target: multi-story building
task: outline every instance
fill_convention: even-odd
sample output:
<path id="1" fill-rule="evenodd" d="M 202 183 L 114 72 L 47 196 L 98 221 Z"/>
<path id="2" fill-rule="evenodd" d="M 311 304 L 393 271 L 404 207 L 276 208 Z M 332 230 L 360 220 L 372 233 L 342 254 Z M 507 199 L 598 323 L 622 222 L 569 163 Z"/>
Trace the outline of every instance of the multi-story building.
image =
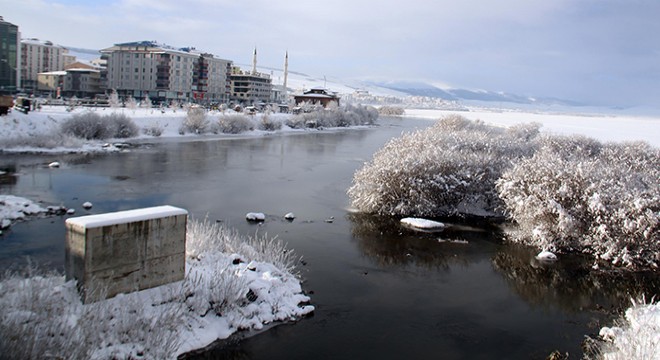
<path id="1" fill-rule="evenodd" d="M 20 67 L 19 67 L 21 55 L 20 50 L 20 35 L 18 26 L 5 21 L 0 15 L 0 93 L 11 93 L 21 88 L 20 73 Z"/>
<path id="2" fill-rule="evenodd" d="M 107 89 L 115 89 L 120 97 L 150 98 L 157 101 L 193 101 L 205 103 L 216 102 L 224 102 L 228 100 L 230 92 L 229 74 L 231 70 L 231 61 L 218 58 L 210 54 L 198 52 L 193 48 L 182 48 L 178 49 L 151 41 L 124 43 L 102 50 L 103 57 L 107 62 Z"/>
<path id="3" fill-rule="evenodd" d="M 102 69 L 79 62 L 77 62 L 67 66 L 65 70 L 61 71 L 45 72 L 38 74 L 38 82 L 37 89 L 41 92 L 48 92 L 51 96 L 56 97 L 63 96 L 67 97 L 74 96 L 81 98 L 90 97 L 103 92 L 100 75 Z"/>
<path id="4" fill-rule="evenodd" d="M 231 99 L 238 102 L 250 104 L 262 103 L 268 103 L 272 101 L 272 80 L 269 74 L 260 73 L 255 71 L 250 72 L 244 71 L 237 67 L 232 68 L 231 81 Z"/>
<path id="5" fill-rule="evenodd" d="M 68 56 L 68 50 L 62 46 L 54 44 L 50 41 L 43 41 L 36 39 L 23 39 L 21 42 L 21 79 L 22 87 L 27 91 L 33 91 L 37 89 L 38 77 L 38 73 L 57 71 L 63 70 L 65 66 L 65 56 L 67 61 L 71 61 L 71 56 Z"/>

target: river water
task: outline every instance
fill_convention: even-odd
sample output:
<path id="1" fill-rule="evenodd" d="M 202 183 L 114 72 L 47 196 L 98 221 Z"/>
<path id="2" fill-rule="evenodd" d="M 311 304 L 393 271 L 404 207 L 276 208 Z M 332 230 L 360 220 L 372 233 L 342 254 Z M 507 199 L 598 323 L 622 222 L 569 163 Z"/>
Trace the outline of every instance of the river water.
<path id="1" fill-rule="evenodd" d="M 248 338 L 236 337 L 190 358 L 263 359 L 399 359 L 419 356 L 446 359 L 543 359 L 555 349 L 579 359 L 584 335 L 596 333 L 611 321 L 611 313 L 628 306 L 630 295 L 659 293 L 658 276 L 620 274 L 607 276 L 590 273 L 579 266 L 584 260 L 572 255 L 550 265 L 535 262 L 533 249 L 503 244 L 501 233 L 495 225 L 473 220 L 443 219 L 458 226 L 442 233 L 419 233 L 400 227 L 397 219 L 351 214 L 345 189 L 351 185 L 352 174 L 388 140 L 405 132 L 430 126 L 429 120 L 382 118 L 377 127 L 348 130 L 223 139 L 211 138 L 147 142 L 128 152 L 94 155 L 1 155 L 0 167 L 14 174 L 0 180 L 0 192 L 77 209 L 76 216 L 168 204 L 187 209 L 194 218 L 221 221 L 247 235 L 263 233 L 280 238 L 304 258 L 297 268 L 316 309 L 314 315 L 294 323 L 280 325 Z M 55 217 L 16 224 L 0 238 L 0 264 L 3 268 L 25 262 L 25 255 L 53 269 L 64 269 L 64 217 Z M 246 212 L 264 212 L 268 218 L 259 226 L 245 221 Z M 63 167 L 52 170 L 45 165 L 52 161 L 60 161 Z M 282 218 L 290 211 L 298 217 L 291 223 Z M 91 210 L 83 210 L 81 204 L 87 200 L 95 204 Z"/>

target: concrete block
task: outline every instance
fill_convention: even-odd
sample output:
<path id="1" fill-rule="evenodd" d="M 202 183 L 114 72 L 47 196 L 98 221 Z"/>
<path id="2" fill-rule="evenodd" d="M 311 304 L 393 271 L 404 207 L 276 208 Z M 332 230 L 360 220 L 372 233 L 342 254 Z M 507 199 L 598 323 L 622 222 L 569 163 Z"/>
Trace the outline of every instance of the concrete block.
<path id="1" fill-rule="evenodd" d="M 118 294 L 146 289 L 181 280 L 185 274 L 185 249 L 187 214 L 186 210 L 170 206 L 160 206 L 148 208 L 71 218 L 66 220 L 67 236 L 65 263 L 67 280 L 76 278 L 84 304 L 112 297 Z"/>

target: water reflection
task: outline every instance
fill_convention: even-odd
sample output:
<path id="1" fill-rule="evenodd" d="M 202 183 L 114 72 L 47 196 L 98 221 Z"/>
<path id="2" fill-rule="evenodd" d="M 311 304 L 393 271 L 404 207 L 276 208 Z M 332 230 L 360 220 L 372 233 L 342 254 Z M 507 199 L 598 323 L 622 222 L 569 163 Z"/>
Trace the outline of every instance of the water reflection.
<path id="1" fill-rule="evenodd" d="M 660 293 L 660 275 L 651 273 L 633 273 L 625 271 L 599 272 L 591 271 L 589 267 L 590 261 L 581 255 L 566 255 L 561 257 L 559 261 L 551 263 L 542 263 L 533 258 L 537 250 L 509 244 L 496 253 L 492 260 L 493 268 L 503 276 L 510 288 L 518 294 L 524 300 L 533 305 L 543 307 L 557 307 L 564 311 L 577 312 L 588 310 L 619 310 L 630 306 L 630 299 L 644 295 L 648 297 Z"/>
<path id="2" fill-rule="evenodd" d="M 483 259 L 497 243 L 497 236 L 491 231 L 487 231 L 482 228 L 457 224 L 440 232 L 421 232 L 402 226 L 398 218 L 356 213 L 347 215 L 352 225 L 351 231 L 361 253 L 380 266 L 405 266 L 412 265 L 420 267 L 449 270 L 451 265 L 462 265 L 466 266 L 475 261 Z"/>
<path id="3" fill-rule="evenodd" d="M 486 224 L 457 224 L 441 233 L 425 233 L 412 230 L 400 225 L 398 218 L 363 214 L 351 214 L 347 216 L 351 223 L 351 231 L 360 253 L 381 267 L 405 267 L 412 266 L 449 272 L 455 265 L 470 266 L 484 259 L 489 259 L 495 272 L 502 277 L 511 290 L 534 307 L 558 309 L 564 312 L 604 311 L 612 313 L 628 307 L 631 299 L 645 295 L 649 297 L 660 293 L 660 275 L 652 273 L 631 273 L 626 271 L 596 272 L 591 270 L 589 258 L 579 255 L 564 255 L 558 262 L 544 263 L 535 259 L 536 249 L 518 245 L 501 243 L 501 235 L 496 227 Z"/>

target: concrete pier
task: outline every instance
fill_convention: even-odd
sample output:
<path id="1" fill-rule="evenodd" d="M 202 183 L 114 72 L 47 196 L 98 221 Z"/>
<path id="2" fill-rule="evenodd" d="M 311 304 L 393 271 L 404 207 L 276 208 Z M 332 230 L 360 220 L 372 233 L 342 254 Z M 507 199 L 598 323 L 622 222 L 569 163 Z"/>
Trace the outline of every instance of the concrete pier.
<path id="1" fill-rule="evenodd" d="M 65 262 L 67 280 L 76 278 L 84 304 L 112 297 L 118 294 L 142 290 L 181 280 L 185 273 L 185 248 L 187 217 L 188 211 L 172 206 L 159 206 L 149 208 L 70 218 L 66 220 L 67 236 Z"/>

